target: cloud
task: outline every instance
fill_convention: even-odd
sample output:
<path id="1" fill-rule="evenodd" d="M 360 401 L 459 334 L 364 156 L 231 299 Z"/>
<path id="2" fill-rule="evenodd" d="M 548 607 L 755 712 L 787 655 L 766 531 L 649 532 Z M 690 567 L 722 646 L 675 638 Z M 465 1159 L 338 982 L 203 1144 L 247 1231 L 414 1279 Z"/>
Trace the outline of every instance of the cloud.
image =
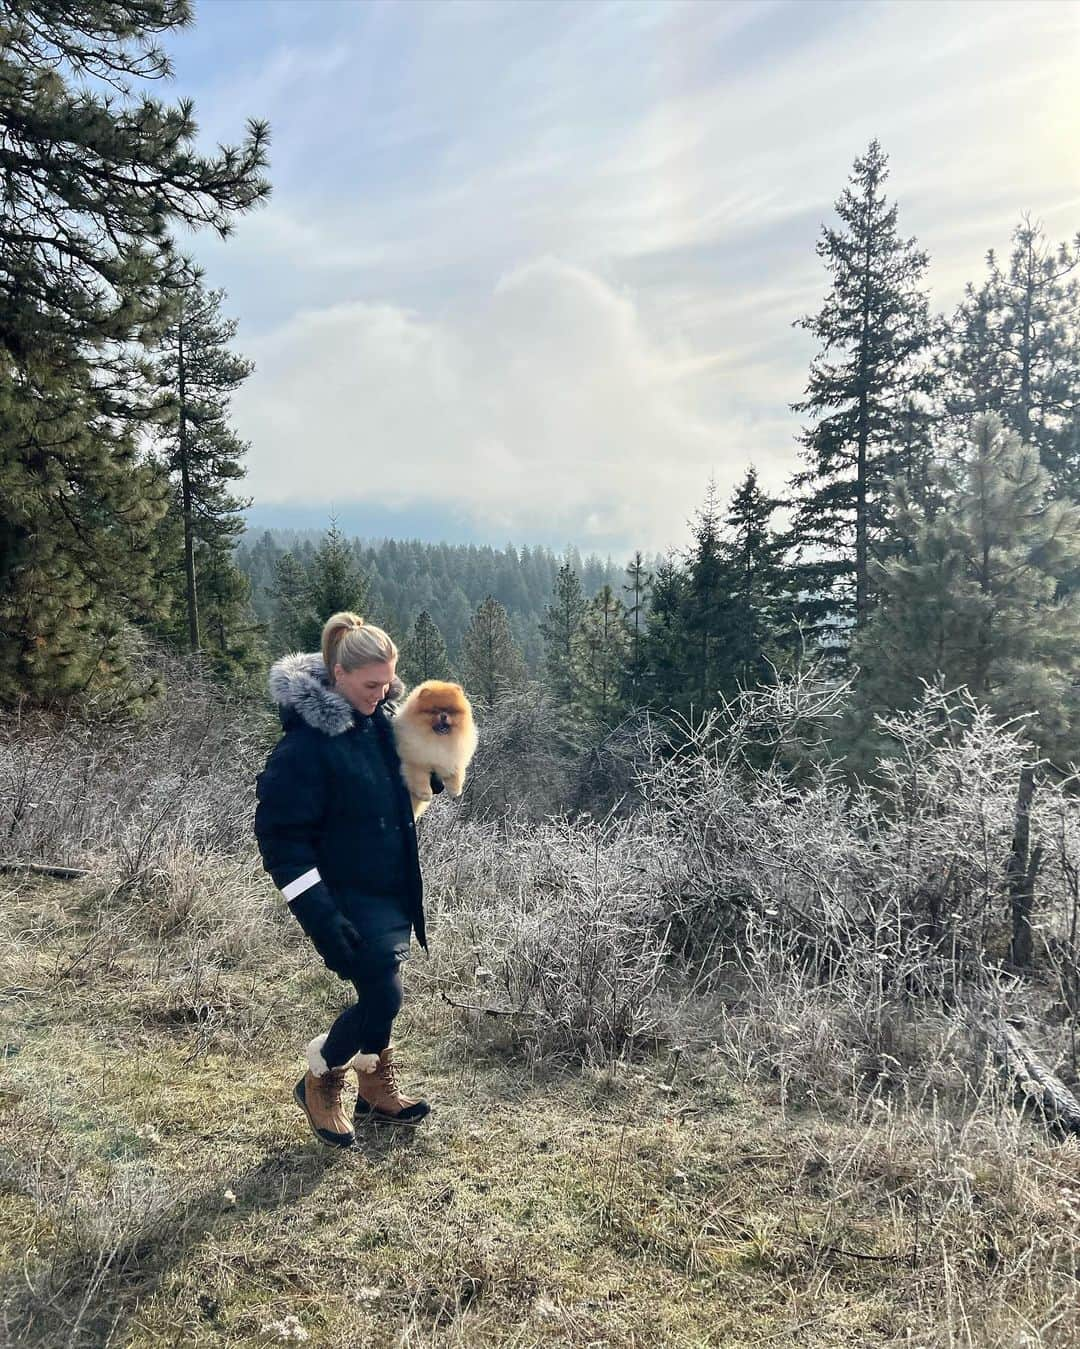
<path id="1" fill-rule="evenodd" d="M 498 278 L 480 309 L 458 324 L 390 306 L 355 302 L 303 313 L 247 347 L 257 369 L 235 402 L 238 428 L 251 442 L 248 488 L 261 503 L 376 502 L 395 509 L 411 504 L 487 526 L 493 537 L 550 540 L 578 539 L 596 546 L 660 548 L 684 542 L 687 503 L 698 503 L 712 470 L 725 489 L 742 473 L 748 445 L 730 443 L 731 427 L 741 423 L 748 442 L 763 435 L 752 413 L 738 410 L 739 394 L 731 377 L 731 406 L 717 423 L 699 416 L 692 393 L 702 369 L 678 347 L 659 345 L 648 333 L 634 299 L 584 269 L 547 256 Z"/>
<path id="2" fill-rule="evenodd" d="M 247 2 L 219 0 L 199 12 L 197 109 L 212 133 L 232 136 L 245 113 L 267 114 L 273 128 L 271 206 L 240 222 L 232 244 L 197 243 L 212 282 L 225 285 L 241 325 L 237 344 L 259 367 L 236 403 L 242 431 L 253 441 L 249 487 L 258 502 L 364 497 L 392 505 L 420 502 L 485 522 L 490 534 L 609 540 L 620 547 L 678 544 L 712 470 L 725 491 L 752 459 L 774 492 L 794 469 L 799 420 L 787 407 L 802 394 L 815 343 L 791 321 L 818 309 L 828 280 L 813 247 L 855 158 L 876 135 L 889 153 L 900 228 L 930 251 L 928 282 L 935 308 L 949 310 L 1026 209 L 1044 218 L 1051 239 L 1069 237 L 1078 225 L 1080 105 L 1074 94 L 1079 34 L 1072 5 L 989 1 L 927 5 L 888 0 L 797 0 L 793 3 L 450 3 L 269 6 L 270 24 L 253 31 Z"/>

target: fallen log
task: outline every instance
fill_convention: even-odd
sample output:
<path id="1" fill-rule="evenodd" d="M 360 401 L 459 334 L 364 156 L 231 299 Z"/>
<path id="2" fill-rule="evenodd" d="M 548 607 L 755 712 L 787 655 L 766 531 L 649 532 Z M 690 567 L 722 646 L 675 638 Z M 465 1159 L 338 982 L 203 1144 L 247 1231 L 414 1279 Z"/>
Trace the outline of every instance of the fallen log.
<path id="1" fill-rule="evenodd" d="M 88 869 L 61 865 L 26 861 L 9 861 L 0 859 L 0 873 L 8 873 L 23 872 L 31 874 L 37 874 L 66 879 L 76 879 L 90 874 Z"/>
<path id="2" fill-rule="evenodd" d="M 990 1026 L 990 1046 L 996 1060 L 1006 1076 L 1013 1081 L 1019 1094 L 1042 1113 L 1046 1120 L 1066 1132 L 1080 1135 L 1080 1104 L 1071 1090 L 1033 1051 L 1014 1024 L 1000 1020 Z"/>

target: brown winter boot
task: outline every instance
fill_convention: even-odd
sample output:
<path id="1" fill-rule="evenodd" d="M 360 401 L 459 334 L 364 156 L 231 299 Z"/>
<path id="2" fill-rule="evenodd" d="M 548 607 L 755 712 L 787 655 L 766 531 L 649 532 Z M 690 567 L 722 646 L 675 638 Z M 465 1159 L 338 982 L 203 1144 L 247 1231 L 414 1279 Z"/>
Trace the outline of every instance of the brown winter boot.
<path id="1" fill-rule="evenodd" d="M 392 1047 L 386 1047 L 378 1057 L 378 1067 L 367 1073 L 357 1064 L 358 1094 L 353 1123 L 382 1122 L 400 1125 L 417 1125 L 430 1111 L 431 1107 L 426 1101 L 402 1095 L 396 1078 L 397 1066 Z"/>
<path id="2" fill-rule="evenodd" d="M 326 1037 L 322 1035 L 311 1042 L 307 1050 L 309 1068 L 305 1075 L 294 1087 L 294 1098 L 305 1113 L 312 1131 L 324 1144 L 347 1149 L 355 1142 L 355 1134 L 342 1105 L 341 1093 L 346 1080 L 347 1066 L 329 1069 L 321 1055 L 321 1049 Z"/>

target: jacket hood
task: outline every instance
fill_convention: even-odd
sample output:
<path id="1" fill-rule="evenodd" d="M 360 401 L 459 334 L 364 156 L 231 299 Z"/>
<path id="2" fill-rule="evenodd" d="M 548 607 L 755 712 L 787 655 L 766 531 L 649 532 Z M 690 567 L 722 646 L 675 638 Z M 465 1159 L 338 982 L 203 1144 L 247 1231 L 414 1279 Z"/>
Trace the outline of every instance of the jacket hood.
<path id="1" fill-rule="evenodd" d="M 272 665 L 268 678 L 268 689 L 272 700 L 277 704 L 283 725 L 287 723 L 291 713 L 313 728 L 329 735 L 339 735 L 354 724 L 354 707 L 344 696 L 331 687 L 328 673 L 320 652 L 287 654 Z M 385 699 L 377 706 L 392 716 L 395 702 L 405 693 L 402 681 L 395 676 Z"/>

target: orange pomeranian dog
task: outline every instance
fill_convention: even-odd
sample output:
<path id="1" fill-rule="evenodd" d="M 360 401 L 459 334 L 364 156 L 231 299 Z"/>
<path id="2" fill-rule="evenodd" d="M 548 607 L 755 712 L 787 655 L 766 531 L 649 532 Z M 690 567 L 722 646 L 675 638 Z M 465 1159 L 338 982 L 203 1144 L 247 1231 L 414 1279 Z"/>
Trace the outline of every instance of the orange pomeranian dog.
<path id="1" fill-rule="evenodd" d="M 461 686 L 456 683 L 428 679 L 416 686 L 409 694 L 393 718 L 392 724 L 404 779 L 412 799 L 414 818 L 418 820 L 433 798 L 430 782 L 431 773 L 436 772 L 454 797 L 461 796 L 466 772 L 476 750 L 478 739 L 470 704 Z"/>

